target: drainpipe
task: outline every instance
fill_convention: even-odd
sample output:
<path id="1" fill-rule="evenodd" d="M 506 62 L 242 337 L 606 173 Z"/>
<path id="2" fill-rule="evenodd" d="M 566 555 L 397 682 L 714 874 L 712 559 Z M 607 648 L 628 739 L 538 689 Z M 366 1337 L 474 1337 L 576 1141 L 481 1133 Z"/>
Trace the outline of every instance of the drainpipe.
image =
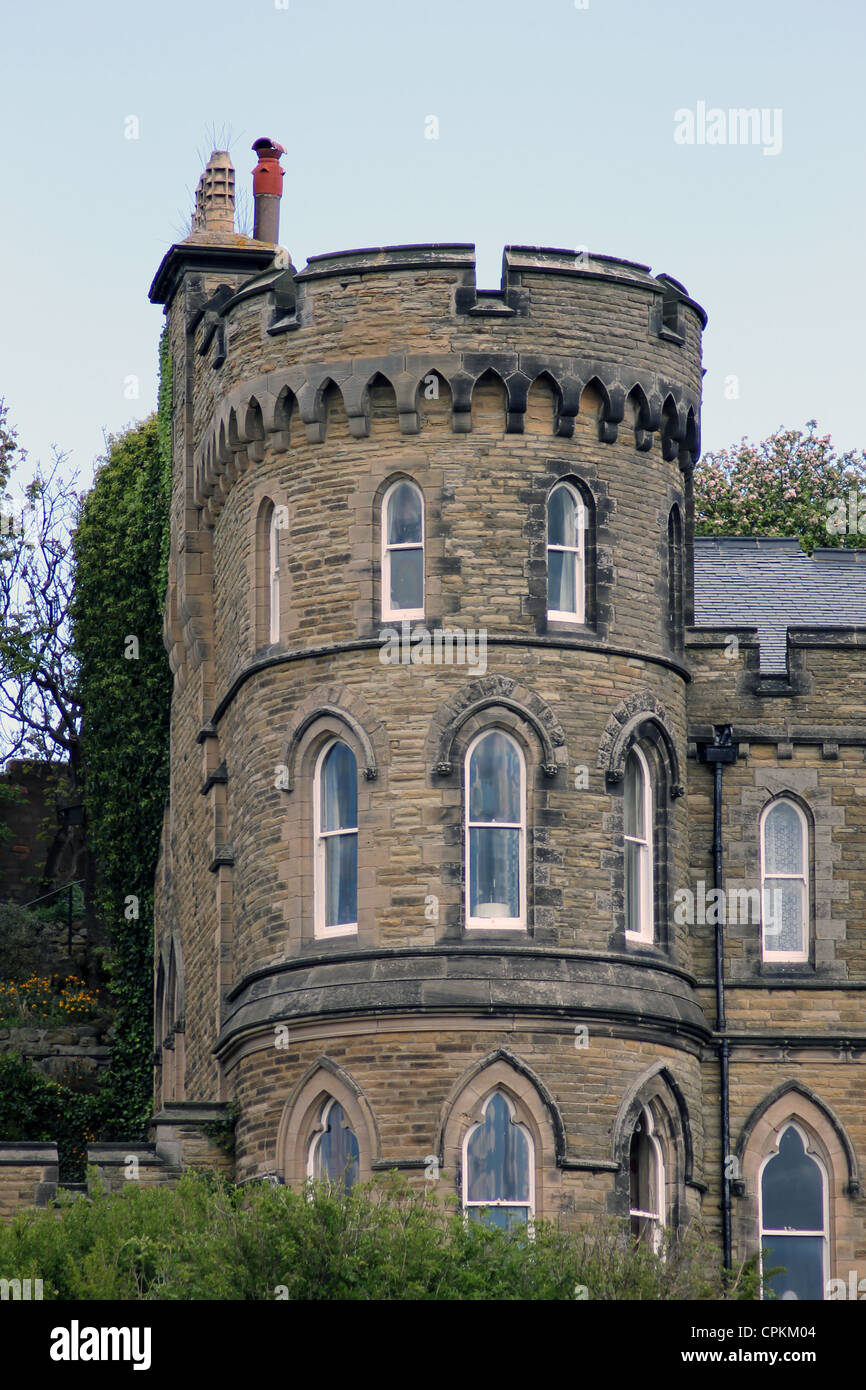
<path id="1" fill-rule="evenodd" d="M 716 1030 L 719 1036 L 721 1134 L 722 1144 L 722 1215 L 724 1268 L 732 1268 L 732 1222 L 731 1181 L 728 1162 L 730 1150 L 729 1051 L 726 1029 L 724 974 L 724 914 L 719 905 L 725 900 L 716 896 L 715 957 L 716 1012 Z M 713 887 L 723 892 L 722 787 L 723 767 L 737 761 L 738 747 L 732 740 L 731 725 L 714 726 L 713 743 L 701 746 L 700 757 L 713 767 L 714 779 L 713 812 Z"/>
<path id="2" fill-rule="evenodd" d="M 253 239 L 277 245 L 279 236 L 280 205 L 284 174 L 279 162 L 281 155 L 285 152 L 282 146 L 266 138 L 255 140 L 252 148 L 259 159 L 253 173 L 254 215 Z"/>

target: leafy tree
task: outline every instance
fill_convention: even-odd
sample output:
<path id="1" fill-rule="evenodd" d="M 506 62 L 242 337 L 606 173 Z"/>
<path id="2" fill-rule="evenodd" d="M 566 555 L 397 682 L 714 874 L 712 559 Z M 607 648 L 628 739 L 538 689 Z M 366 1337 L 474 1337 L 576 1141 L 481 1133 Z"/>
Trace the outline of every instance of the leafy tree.
<path id="1" fill-rule="evenodd" d="M 18 447 L 16 431 L 9 424 L 6 403 L 0 399 L 0 491 L 3 503 L 0 525 L 0 754 L 4 759 L 20 754 L 44 761 L 65 761 L 75 790 L 79 787 L 81 710 L 77 690 L 77 665 L 71 647 L 69 617 L 73 589 L 70 544 L 78 513 L 77 473 L 65 478 L 66 455 L 55 450 L 50 466 L 38 466 L 24 489 L 24 503 L 15 508 L 8 487 L 14 467 L 22 465 L 27 455 Z"/>
<path id="2" fill-rule="evenodd" d="M 816 547 L 866 548 L 866 451 L 835 452 L 830 435 L 817 435 L 815 420 L 809 420 L 806 434 L 798 430 L 779 430 L 756 446 L 743 438 L 737 446 L 704 455 L 694 472 L 695 530 L 698 535 L 798 536 L 803 548 L 810 552 Z"/>

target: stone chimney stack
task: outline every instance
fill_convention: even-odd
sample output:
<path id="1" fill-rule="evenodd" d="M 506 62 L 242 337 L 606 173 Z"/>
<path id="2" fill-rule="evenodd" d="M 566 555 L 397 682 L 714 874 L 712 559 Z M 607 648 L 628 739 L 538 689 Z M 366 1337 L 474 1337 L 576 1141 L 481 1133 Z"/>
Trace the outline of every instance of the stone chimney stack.
<path id="1" fill-rule="evenodd" d="M 235 185 L 235 171 L 228 152 L 214 150 L 197 186 L 192 234 L 201 233 L 234 234 Z"/>

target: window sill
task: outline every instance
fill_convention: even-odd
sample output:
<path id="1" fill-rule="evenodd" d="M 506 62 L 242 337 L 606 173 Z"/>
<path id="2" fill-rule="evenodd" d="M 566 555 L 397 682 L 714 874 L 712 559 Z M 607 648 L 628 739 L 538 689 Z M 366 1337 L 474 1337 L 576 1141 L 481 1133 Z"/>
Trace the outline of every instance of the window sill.
<path id="1" fill-rule="evenodd" d="M 465 924 L 464 931 L 468 932 L 491 933 L 520 933 L 527 934 L 527 928 L 524 923 L 510 924 L 505 921 L 498 921 L 492 918 L 491 922 L 483 923 L 474 920 Z"/>

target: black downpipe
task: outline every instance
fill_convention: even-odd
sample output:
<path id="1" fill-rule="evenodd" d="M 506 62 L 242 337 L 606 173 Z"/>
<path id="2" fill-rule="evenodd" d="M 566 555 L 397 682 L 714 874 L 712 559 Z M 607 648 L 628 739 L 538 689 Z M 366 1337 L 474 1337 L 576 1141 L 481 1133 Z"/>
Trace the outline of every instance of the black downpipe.
<path id="1" fill-rule="evenodd" d="M 721 1136 L 722 1146 L 722 1215 L 724 1268 L 732 1268 L 732 1216 L 730 1158 L 729 1044 L 725 1035 L 726 1029 L 724 966 L 724 897 L 716 896 L 715 956 L 716 1012 L 716 1030 L 719 1035 Z M 703 746 L 703 759 L 713 765 L 714 781 L 713 814 L 713 842 L 712 846 L 714 890 L 723 891 L 722 780 L 724 765 L 736 761 L 738 750 L 732 739 L 731 725 L 715 726 L 713 744 Z"/>

